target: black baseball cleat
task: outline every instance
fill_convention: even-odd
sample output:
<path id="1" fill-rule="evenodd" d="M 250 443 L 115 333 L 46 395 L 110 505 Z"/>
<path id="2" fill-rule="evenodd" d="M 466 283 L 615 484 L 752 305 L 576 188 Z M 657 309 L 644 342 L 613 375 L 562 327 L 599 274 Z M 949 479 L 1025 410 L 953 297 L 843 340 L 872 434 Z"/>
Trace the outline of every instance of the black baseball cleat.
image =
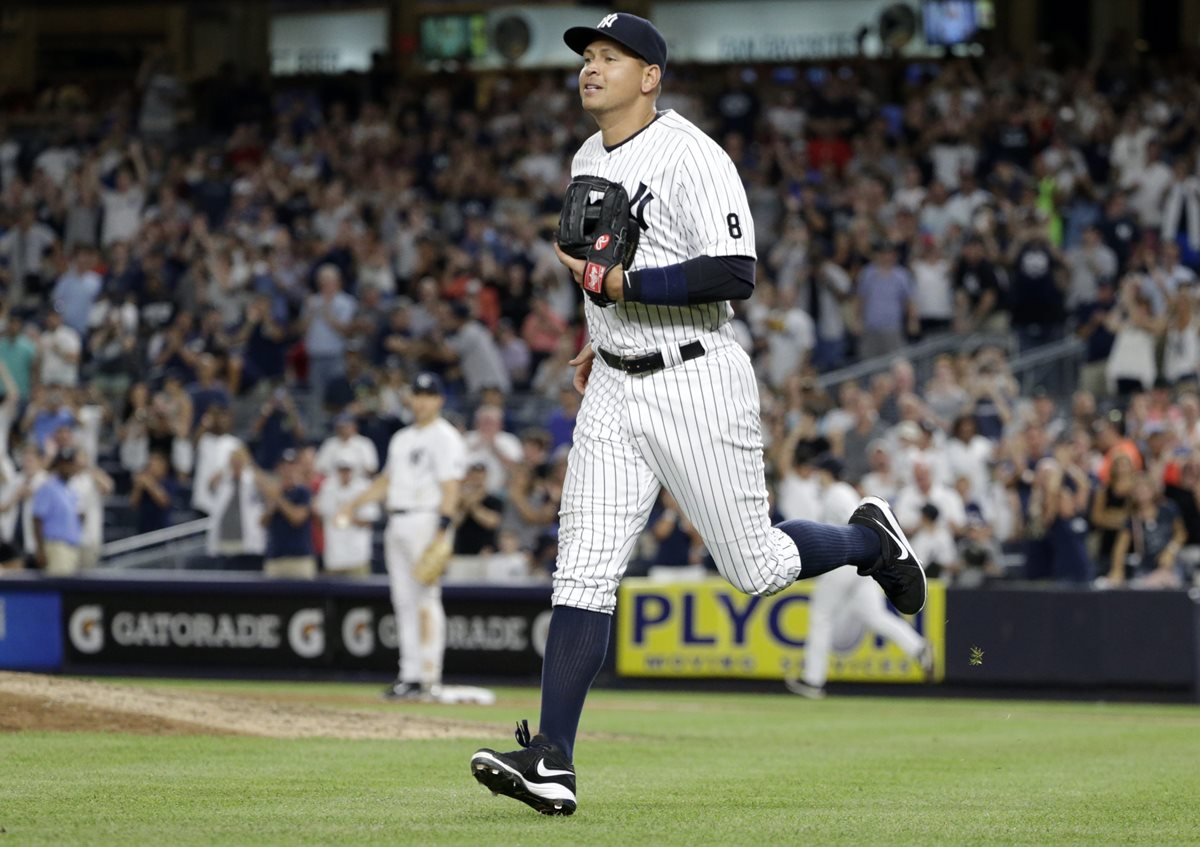
<path id="1" fill-rule="evenodd" d="M 858 567 L 858 573 L 863 576 L 870 576 L 878 582 L 893 605 L 903 614 L 909 615 L 919 613 L 926 602 L 927 588 L 924 570 L 887 502 L 878 497 L 868 496 L 863 498 L 849 520 L 849 524 L 865 526 L 876 532 L 881 541 L 881 556 L 871 565 Z"/>
<path id="2" fill-rule="evenodd" d="M 382 691 L 382 698 L 389 701 L 406 702 L 415 702 L 423 699 L 424 693 L 419 683 L 407 682 L 398 679 Z"/>
<path id="3" fill-rule="evenodd" d="M 474 777 L 494 794 L 501 794 L 522 801 L 544 815 L 572 815 L 577 805 L 575 792 L 576 782 L 574 769 L 563 752 L 553 745 L 542 735 L 530 736 L 527 720 L 517 723 L 516 738 L 523 749 L 507 753 L 500 753 L 487 748 L 480 749 L 471 757 L 471 770 Z"/>

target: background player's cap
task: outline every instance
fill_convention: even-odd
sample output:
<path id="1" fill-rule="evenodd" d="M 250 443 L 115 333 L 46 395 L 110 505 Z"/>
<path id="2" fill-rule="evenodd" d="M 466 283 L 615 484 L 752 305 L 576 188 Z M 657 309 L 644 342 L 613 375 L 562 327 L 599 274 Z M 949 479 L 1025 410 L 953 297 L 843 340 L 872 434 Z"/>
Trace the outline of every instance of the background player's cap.
<path id="1" fill-rule="evenodd" d="M 444 387 L 441 379 L 437 374 L 430 372 L 422 372 L 417 375 L 412 384 L 412 392 L 418 394 L 435 394 L 440 395 L 444 394 Z"/>
<path id="2" fill-rule="evenodd" d="M 622 45 L 650 64 L 657 65 L 665 72 L 667 61 L 667 45 L 662 35 L 650 21 L 632 14 L 622 12 L 607 15 L 594 27 L 573 27 L 564 32 L 564 43 L 581 56 L 589 44 L 599 39 L 607 39 Z"/>

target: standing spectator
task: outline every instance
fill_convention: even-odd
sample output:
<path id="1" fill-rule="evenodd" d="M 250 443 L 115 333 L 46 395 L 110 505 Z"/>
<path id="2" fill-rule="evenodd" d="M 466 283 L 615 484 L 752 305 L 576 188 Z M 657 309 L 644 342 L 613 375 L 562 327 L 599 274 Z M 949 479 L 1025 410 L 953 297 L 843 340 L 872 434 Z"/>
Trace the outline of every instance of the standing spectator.
<path id="1" fill-rule="evenodd" d="M 1091 524 L 1097 533 L 1097 558 L 1102 567 L 1112 561 L 1112 555 L 1118 535 L 1127 525 L 1131 512 L 1133 488 L 1137 477 L 1133 463 L 1128 455 L 1118 454 L 1113 459 L 1108 480 L 1099 486 L 1093 499 L 1090 515 Z"/>
<path id="2" fill-rule="evenodd" d="M 34 368 L 38 353 L 38 346 L 24 330 L 23 320 L 13 312 L 10 303 L 0 300 L 0 323 L 4 324 L 0 338 L 0 363 L 4 364 L 16 387 L 20 401 L 29 400 Z M 5 382 L 5 393 L 11 390 Z"/>
<path id="3" fill-rule="evenodd" d="M 252 425 L 251 432 L 252 439 L 256 441 L 255 458 L 259 467 L 274 467 L 286 450 L 298 448 L 304 439 L 305 431 L 303 416 L 287 388 L 281 385 L 274 391 L 269 399 L 262 404 L 259 416 Z"/>
<path id="4" fill-rule="evenodd" d="M 900 489 L 895 499 L 895 508 L 897 519 L 906 533 L 919 527 L 921 520 L 921 509 L 927 504 L 933 504 L 938 510 L 938 525 L 947 529 L 956 538 L 966 526 L 966 515 L 962 501 L 956 490 L 949 485 L 936 481 L 929 463 L 925 458 L 919 458 L 911 464 L 913 481 Z"/>
<path id="5" fill-rule="evenodd" d="M 196 438 L 191 507 L 207 514 L 213 514 L 214 505 L 213 499 L 218 487 L 225 478 L 232 454 L 243 446 L 241 440 L 230 432 L 232 417 L 228 407 L 214 406 L 202 416 L 195 434 Z M 234 481 L 238 481 L 241 467 L 233 476 Z"/>
<path id="6" fill-rule="evenodd" d="M 838 262 L 838 256 L 827 256 L 823 247 L 813 246 L 810 275 L 807 289 L 810 305 L 806 308 L 816 325 L 816 342 L 813 352 L 813 363 L 822 372 L 839 368 L 844 364 L 846 353 L 846 337 L 847 331 L 844 307 L 851 300 L 853 291 L 853 280 L 844 266 Z"/>
<path id="7" fill-rule="evenodd" d="M 26 204 L 21 207 L 16 225 L 8 229 L 0 238 L 0 285 L 3 289 L 3 298 L 10 307 L 18 307 L 41 301 L 45 293 L 46 275 L 45 260 L 57 245 L 57 238 L 51 228 L 36 219 L 36 208 L 32 205 Z"/>
<path id="8" fill-rule="evenodd" d="M 179 486 L 171 476 L 168 458 L 160 452 L 151 453 L 145 469 L 133 475 L 130 505 L 136 512 L 136 529 L 139 534 L 150 532 L 166 528 L 171 523 L 170 518 L 174 502 L 179 492 Z"/>
<path id="9" fill-rule="evenodd" d="M 97 184 L 104 212 L 100 244 L 106 249 L 118 241 L 133 241 L 137 235 L 146 197 L 148 173 L 140 141 L 135 140 L 130 142 L 126 150 L 129 163 L 122 163 L 117 169 L 114 188 L 110 189 L 99 182 L 100 176 L 97 162 L 92 165 L 92 184 Z"/>
<path id="10" fill-rule="evenodd" d="M 796 304 L 796 288 L 774 289 L 764 286 L 759 292 L 761 298 L 773 307 L 765 316 L 762 325 L 767 350 L 766 371 L 767 382 L 776 391 L 782 390 L 790 378 L 800 372 L 807 362 L 816 342 L 816 330 L 812 318 Z M 774 297 L 765 296 L 770 292 Z"/>
<path id="11" fill-rule="evenodd" d="M 1097 225 L 1090 225 L 1084 229 L 1081 244 L 1067 251 L 1065 259 L 1070 276 L 1068 307 L 1078 309 L 1097 300 L 1100 285 L 1107 282 L 1110 286 L 1115 281 L 1118 268 L 1117 254 L 1103 242 L 1101 231 Z"/>
<path id="12" fill-rule="evenodd" d="M 269 479 L 261 470 L 256 471 L 255 482 L 265 504 L 262 523 L 268 532 L 263 572 L 266 577 L 310 580 L 315 578 L 317 570 L 312 529 L 312 494 L 308 487 L 302 484 L 299 476 L 298 455 L 295 450 L 285 450 L 276 469 L 278 480 Z"/>
<path id="13" fill-rule="evenodd" d="M 78 384 L 82 347 L 80 334 L 63 322 L 63 316 L 56 306 L 47 312 L 45 318 L 45 327 L 39 337 L 39 359 L 40 363 L 39 378 L 42 385 L 51 385 L 73 387 Z"/>
<path id="14" fill-rule="evenodd" d="M 936 239 L 927 235 L 921 237 L 917 255 L 910 265 L 914 282 L 914 294 L 915 306 L 920 324 L 920 333 L 922 337 L 948 331 L 951 327 L 955 312 L 954 296 L 952 287 L 950 262 L 946 259 Z"/>
<path id="15" fill-rule="evenodd" d="M 281 384 L 285 375 L 287 332 L 273 314 L 268 295 L 258 294 L 253 297 L 247 306 L 244 320 L 234 334 L 234 352 L 230 364 L 231 369 L 230 382 L 237 393 L 258 387 L 264 392 Z"/>
<path id="16" fill-rule="evenodd" d="M 995 446 L 992 441 L 978 433 L 974 415 L 964 414 L 955 419 L 948 439 L 944 447 L 949 476 L 955 480 L 966 478 L 969 484 L 969 495 L 971 500 L 981 502 L 986 498 L 990 475 L 989 466 L 995 451 Z"/>
<path id="17" fill-rule="evenodd" d="M 37 566 L 50 576 L 67 576 L 77 573 L 80 567 L 80 548 L 82 533 L 77 496 L 67 483 L 78 472 L 78 461 L 73 448 L 62 448 L 50 464 L 50 474 L 34 495 L 32 511 Z"/>
<path id="18" fill-rule="evenodd" d="M 1105 370 L 1106 383 L 1109 391 L 1127 397 L 1132 393 L 1150 390 L 1157 376 L 1156 352 L 1158 340 L 1165 330 L 1165 320 L 1154 316 L 1149 299 L 1131 274 L 1122 283 L 1119 302 L 1109 317 L 1107 326 L 1115 337 Z"/>
<path id="19" fill-rule="evenodd" d="M 1000 281 L 993 263 L 986 258 L 983 240 L 977 236 L 971 236 L 965 241 L 952 275 L 955 303 L 955 331 L 960 332 L 972 332 L 984 329 L 1007 329 L 1007 314 L 1001 301 Z"/>
<path id="20" fill-rule="evenodd" d="M 484 405 L 475 411 L 475 429 L 465 436 L 468 464 L 483 464 L 487 471 L 486 478 L 486 488 L 489 494 L 501 494 L 508 485 L 509 470 L 523 459 L 522 446 L 517 436 L 503 430 L 504 413 L 502 408 L 494 405 Z"/>
<path id="21" fill-rule="evenodd" d="M 1107 394 L 1106 368 L 1116 336 L 1113 329 L 1116 319 L 1114 312 L 1118 306 L 1112 280 L 1100 279 L 1097 283 L 1095 298 L 1092 302 L 1082 304 L 1078 307 L 1075 333 L 1086 345 L 1083 364 L 1080 370 L 1079 384 L 1081 388 L 1100 398 Z"/>
<path id="22" fill-rule="evenodd" d="M 1173 163 L 1173 179 L 1165 197 L 1163 218 L 1160 233 L 1164 244 L 1174 244 L 1177 249 L 1184 246 L 1193 263 L 1200 259 L 1200 175 L 1195 170 L 1189 171 L 1191 156 L 1179 156 Z"/>
<path id="23" fill-rule="evenodd" d="M 103 538 L 104 502 L 115 490 L 114 480 L 100 467 L 85 449 L 75 448 L 78 459 L 77 471 L 67 483 L 75 493 L 81 522 L 81 538 L 79 546 L 79 569 L 89 569 L 98 565 Z"/>
<path id="24" fill-rule="evenodd" d="M 211 557 L 220 557 L 223 567 L 240 570 L 261 567 L 261 558 L 266 546 L 266 534 L 263 524 L 263 499 L 257 487 L 258 470 L 253 467 L 248 450 L 239 442 L 214 469 L 208 502 L 209 519 L 206 537 L 206 552 Z"/>
<path id="25" fill-rule="evenodd" d="M 894 353 L 904 346 L 906 328 L 915 334 L 917 317 L 912 276 L 907 269 L 897 264 L 897 246 L 890 242 L 885 242 L 875 250 L 874 260 L 859 273 L 857 294 L 862 332 L 860 355 L 865 359 Z"/>
<path id="26" fill-rule="evenodd" d="M 209 353 L 204 353 L 198 357 L 196 367 L 196 381 L 187 386 L 186 391 L 191 400 L 192 418 L 188 431 L 197 425 L 202 417 L 213 407 L 229 407 L 231 400 L 226 386 L 218 377 L 219 365 L 216 357 Z"/>
<path id="27" fill-rule="evenodd" d="M 1160 496 L 1150 478 L 1144 474 L 1139 474 L 1134 482 L 1130 517 L 1115 540 L 1107 582 L 1112 585 L 1122 585 L 1131 577 L 1138 577 L 1137 583 L 1148 587 L 1179 587 L 1185 574 L 1177 558 L 1187 539 L 1187 532 L 1175 503 Z"/>
<path id="28" fill-rule="evenodd" d="M 344 374 L 347 338 L 356 310 L 356 303 L 353 297 L 343 291 L 341 272 L 336 265 L 326 263 L 320 266 L 316 273 L 318 292 L 306 301 L 301 321 L 309 365 L 309 423 L 318 430 L 324 423 L 324 400 L 327 387 L 334 379 Z"/>
<path id="29" fill-rule="evenodd" d="M 435 355 L 441 362 L 457 365 L 463 382 L 469 395 L 476 396 L 485 388 L 499 388 L 505 395 L 511 391 L 511 381 L 494 338 L 484 325 L 471 317 L 468 307 L 461 303 L 453 303 L 444 311 L 441 320 L 444 338 Z"/>
<path id="30" fill-rule="evenodd" d="M 1173 386 L 1185 382 L 1196 383 L 1200 369 L 1200 327 L 1194 317 L 1192 298 L 1186 294 L 1182 294 L 1172 299 L 1167 325 L 1163 354 L 1162 377 Z"/>
<path id="31" fill-rule="evenodd" d="M 1142 226 L 1151 229 L 1158 229 L 1162 223 L 1166 197 L 1174 179 L 1171 168 L 1162 160 L 1162 150 L 1159 142 L 1152 139 L 1146 145 L 1146 165 L 1128 174 L 1122 173 L 1122 186 L 1130 189 L 1129 204 Z"/>
<path id="32" fill-rule="evenodd" d="M 342 412 L 334 419 L 334 434 L 322 443 L 316 454 L 315 461 L 316 470 L 328 477 L 334 476 L 335 470 L 347 465 L 353 470 L 356 477 L 365 478 L 372 477 L 379 469 L 378 453 L 373 441 L 358 432 L 357 421 L 352 413 Z"/>
<path id="33" fill-rule="evenodd" d="M 1088 493 L 1086 478 L 1075 468 L 1065 470 L 1054 458 L 1043 458 L 1036 464 L 1025 516 L 1026 552 L 1025 576 L 1029 579 L 1081 583 L 1089 581 L 1093 575 L 1093 567 L 1086 549 L 1087 522 L 1084 518 Z"/>
<path id="34" fill-rule="evenodd" d="M 338 452 L 332 470 L 323 481 L 314 501 L 314 511 L 323 520 L 324 556 L 324 571 L 331 576 L 359 578 L 370 576 L 371 571 L 372 545 L 372 526 L 382 516 L 378 502 L 366 503 L 351 514 L 342 514 L 342 510 L 350 504 L 370 486 L 370 480 L 347 452 Z"/>
<path id="35" fill-rule="evenodd" d="M 94 269 L 96 261 L 95 251 L 89 245 L 79 245 L 74 248 L 71 260 L 66 270 L 58 279 L 51 294 L 53 305 L 63 313 L 64 322 L 80 336 L 85 336 L 88 332 L 90 312 L 102 285 L 102 279 Z"/>
<path id="36" fill-rule="evenodd" d="M 1049 239 L 1049 220 L 1036 216 L 1030 216 L 1009 248 L 1009 259 L 1012 270 L 1009 295 L 1012 325 L 1017 332 L 1021 351 L 1057 340 L 1061 337 L 1065 320 L 1065 311 L 1067 278 L 1060 255 Z"/>
<path id="37" fill-rule="evenodd" d="M 495 493 L 489 491 L 487 483 L 488 466 L 482 462 L 474 462 L 469 465 L 461 487 L 460 507 L 461 513 L 455 533 L 454 554 L 471 556 L 496 552 L 499 548 L 498 536 L 504 508 L 504 501 Z"/>

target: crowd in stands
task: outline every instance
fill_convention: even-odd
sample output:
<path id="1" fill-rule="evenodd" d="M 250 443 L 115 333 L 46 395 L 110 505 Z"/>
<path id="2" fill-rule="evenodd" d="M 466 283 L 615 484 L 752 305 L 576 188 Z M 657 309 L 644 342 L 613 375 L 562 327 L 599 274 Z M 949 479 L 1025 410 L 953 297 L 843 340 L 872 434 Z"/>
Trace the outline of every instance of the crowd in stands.
<path id="1" fill-rule="evenodd" d="M 130 531 L 147 532 L 196 515 L 210 516 L 209 553 L 229 566 L 262 561 L 274 512 L 312 528 L 319 554 L 334 514 L 322 485 L 348 487 L 377 470 L 390 434 L 407 422 L 408 381 L 420 370 L 439 374 L 451 390 L 447 409 L 472 449 L 458 553 L 496 556 L 501 572 L 545 574 L 553 567 L 559 497 L 578 404 L 567 362 L 586 340 L 580 294 L 550 247 L 573 152 L 595 127 L 578 106 L 570 73 L 460 75 L 400 81 L 373 75 L 337 89 L 286 82 L 253 85 L 225 76 L 188 87 L 152 58 L 129 91 L 106 97 L 73 88 L 46 91 L 0 126 L 0 447 L 0 539 L 9 565 L 40 561 L 39 487 L 66 466 L 83 519 L 75 543 L 86 566 L 106 538 L 105 503 L 127 503 Z M 1006 551 L 1019 550 L 1031 579 L 1178 584 L 1200 541 L 1200 410 L 1196 272 L 1200 262 L 1200 80 L 1190 67 L 1152 66 L 1116 54 L 1095 65 L 1060 70 L 999 57 L 968 61 L 672 69 L 658 107 L 680 111 L 720 141 L 745 177 L 760 261 L 754 298 L 733 304 L 735 326 L 761 377 L 768 473 L 781 517 L 805 517 L 826 470 L 892 501 L 920 551 L 949 578 L 975 583 L 1005 574 Z M 1007 356 L 1073 336 L 1086 347 L 1077 390 L 1020 395 Z M 654 509 L 636 565 L 704 565 L 703 545 L 665 492 Z M 1011 333 L 1012 347 L 970 345 L 940 359 L 924 385 L 903 356 L 910 341 L 947 333 Z M 816 378 L 856 360 L 894 356 L 891 370 L 825 394 Z M 288 493 L 296 487 L 313 493 L 298 522 Z"/>

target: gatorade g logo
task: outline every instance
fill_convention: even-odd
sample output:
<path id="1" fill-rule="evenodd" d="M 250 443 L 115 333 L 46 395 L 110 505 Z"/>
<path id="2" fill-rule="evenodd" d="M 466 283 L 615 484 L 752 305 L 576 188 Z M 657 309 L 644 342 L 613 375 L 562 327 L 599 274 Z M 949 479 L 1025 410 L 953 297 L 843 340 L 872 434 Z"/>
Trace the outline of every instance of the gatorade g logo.
<path id="1" fill-rule="evenodd" d="M 322 654 L 325 648 L 324 617 L 323 611 L 318 608 L 301 609 L 292 615 L 288 628 L 288 637 L 289 645 L 298 656 L 309 659 L 316 658 Z"/>
<path id="2" fill-rule="evenodd" d="M 608 234 L 603 234 L 595 240 L 594 249 L 600 251 L 605 250 L 611 239 Z"/>
<path id="3" fill-rule="evenodd" d="M 375 641 L 372 610 L 365 607 L 358 607 L 350 610 L 342 621 L 342 640 L 347 652 L 356 657 L 367 657 L 374 651 Z"/>
<path id="4" fill-rule="evenodd" d="M 98 605 L 85 605 L 79 607 L 72 613 L 68 626 L 69 637 L 73 646 L 82 653 L 93 654 L 100 652 L 104 646 L 104 636 L 103 613 L 102 607 Z"/>

